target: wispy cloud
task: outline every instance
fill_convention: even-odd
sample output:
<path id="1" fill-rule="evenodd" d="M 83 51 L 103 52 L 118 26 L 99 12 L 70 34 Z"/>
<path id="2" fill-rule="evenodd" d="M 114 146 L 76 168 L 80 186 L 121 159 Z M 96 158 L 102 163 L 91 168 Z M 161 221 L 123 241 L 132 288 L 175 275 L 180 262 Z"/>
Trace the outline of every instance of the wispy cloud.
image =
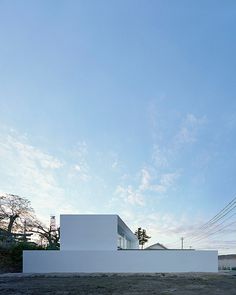
<path id="1" fill-rule="evenodd" d="M 91 179 L 90 166 L 89 166 L 87 158 L 88 158 L 88 146 L 86 142 L 84 141 L 80 142 L 78 142 L 74 148 L 70 152 L 71 156 L 72 154 L 73 162 L 77 163 L 72 166 L 73 169 L 70 172 L 69 176 L 73 178 L 74 177 L 75 177 L 81 181 L 87 182 L 88 181 Z"/>
<path id="2" fill-rule="evenodd" d="M 175 172 L 176 173 L 164 173 L 157 176 L 152 174 L 154 173 L 148 167 L 144 167 L 138 174 L 139 175 L 138 180 L 139 180 L 137 185 L 131 184 L 125 185 L 119 184 L 116 189 L 114 194 L 115 198 L 111 199 L 117 201 L 117 198 L 126 202 L 132 205 L 136 205 L 143 206 L 147 204 L 150 198 L 150 192 L 155 194 L 157 199 L 157 194 L 159 197 L 163 197 L 163 194 L 169 190 L 174 187 L 176 179 L 179 177 L 179 173 Z"/>
<path id="3" fill-rule="evenodd" d="M 193 143 L 197 141 L 197 133 L 200 127 L 206 123 L 206 117 L 196 117 L 194 114 L 190 113 L 186 115 L 181 124 L 180 129 L 177 133 L 175 137 L 175 143 L 178 144 L 189 144 Z"/>
<path id="4" fill-rule="evenodd" d="M 142 170 L 141 168 L 141 182 L 139 187 L 140 191 L 150 190 L 148 189 L 150 189 L 151 175 L 148 169 L 147 168 L 143 168 Z"/>
<path id="5" fill-rule="evenodd" d="M 109 182 L 107 178 L 113 170 L 111 163 L 118 160 L 118 155 L 115 153 L 110 153 L 105 166 L 101 166 L 105 158 L 105 153 L 102 153 L 100 157 L 97 156 L 98 150 L 93 151 L 93 155 L 91 155 L 89 147 L 85 141 L 81 141 L 67 150 L 60 150 L 56 156 L 33 145 L 29 137 L 23 136 L 16 131 L 6 127 L 7 128 L 0 128 L 0 190 L 4 192 L 18 194 L 31 200 L 32 206 L 36 209 L 36 213 L 43 218 L 48 218 L 50 214 L 72 213 L 103 212 L 110 195 L 109 191 L 114 191 L 114 188 Z M 127 187 L 126 192 L 123 189 L 123 195 L 127 194 L 127 204 L 136 203 L 142 204 L 142 197 L 130 187 Z M 117 179 L 119 174 L 116 169 Z"/>
<path id="6" fill-rule="evenodd" d="M 169 213 L 155 213 L 151 212 L 144 214 L 131 209 L 127 210 L 127 207 L 119 213 L 123 216 L 125 222 L 130 225 L 133 231 L 135 231 L 139 227 L 146 229 L 148 234 L 151 238 L 148 244 L 150 245 L 157 242 L 162 243 L 170 248 L 179 248 L 181 244 L 179 239 L 183 236 L 187 236 L 195 230 L 202 224 L 202 220 L 196 218 L 192 218 L 190 225 L 189 218 L 183 213 L 179 216 Z M 185 246 L 189 246 L 189 244 Z"/>
<path id="7" fill-rule="evenodd" d="M 194 143 L 198 141 L 199 132 L 203 126 L 207 123 L 207 118 L 205 115 L 199 116 L 192 112 L 186 114 L 182 114 L 175 110 L 170 108 L 163 107 L 167 101 L 167 97 L 163 97 L 156 100 L 151 100 L 148 104 L 147 110 L 152 138 L 154 142 L 153 145 L 153 160 L 158 167 L 165 167 L 169 164 L 169 155 L 174 155 L 181 146 L 185 145 L 189 145 Z"/>
<path id="8" fill-rule="evenodd" d="M 63 166 L 63 162 L 45 152 L 43 152 L 33 146 L 20 141 L 19 142 L 19 138 L 8 135 L 5 142 L 5 147 L 7 147 L 12 150 L 16 150 L 15 151 L 21 159 L 26 160 L 32 160 L 44 169 L 57 169 L 62 167 Z M 4 145 L 2 142 L 2 147 L 4 147 Z"/>
<path id="9" fill-rule="evenodd" d="M 158 145 L 159 144 L 154 144 L 153 147 L 152 155 L 151 156 L 152 160 L 154 163 L 156 167 L 161 168 L 168 168 L 169 163 L 168 156 L 168 150 L 165 150 Z"/>
<path id="10" fill-rule="evenodd" d="M 176 180 L 179 176 L 179 173 L 175 172 L 173 173 L 165 173 L 160 176 L 160 180 L 158 184 L 155 184 L 151 186 L 151 190 L 155 191 L 156 192 L 164 193 L 173 186 Z"/>
<path id="11" fill-rule="evenodd" d="M 74 211 L 68 202 L 65 195 L 64 189 L 60 186 L 56 176 L 57 171 L 64 167 L 63 161 L 39 149 L 28 143 L 27 137 L 19 135 L 16 131 L 10 130 L 5 130 L 1 129 L 0 144 L 0 175 L 1 173 L 0 182 L 1 190 L 6 192 L 19 194 L 31 200 L 33 206 L 42 217 L 46 217 L 54 213 L 58 213 L 63 206 L 65 212 Z"/>
<path id="12" fill-rule="evenodd" d="M 131 185 L 129 185 L 126 187 L 119 185 L 118 185 L 115 191 L 115 195 L 118 195 L 120 199 L 124 201 L 126 203 L 133 205 L 138 205 L 143 206 L 145 202 L 143 197 L 139 191 L 134 189 Z"/>
<path id="13" fill-rule="evenodd" d="M 152 176 L 150 170 L 146 169 L 148 168 L 143 168 L 141 171 L 141 183 L 139 187 L 140 192 L 141 191 L 150 191 L 163 193 L 173 186 L 177 178 L 179 177 L 179 173 L 175 172 L 171 173 L 163 173 L 158 176 Z"/>

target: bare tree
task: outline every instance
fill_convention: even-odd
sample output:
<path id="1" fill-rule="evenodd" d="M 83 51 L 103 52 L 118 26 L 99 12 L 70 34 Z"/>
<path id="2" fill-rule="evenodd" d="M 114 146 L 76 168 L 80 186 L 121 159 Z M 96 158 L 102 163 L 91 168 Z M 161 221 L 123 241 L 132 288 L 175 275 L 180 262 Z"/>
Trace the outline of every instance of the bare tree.
<path id="1" fill-rule="evenodd" d="M 51 227 L 52 226 L 47 226 L 37 218 L 35 216 L 34 218 L 27 221 L 27 231 L 38 235 L 42 240 L 46 240 L 46 243 L 50 249 L 55 249 L 59 248 L 60 233 L 60 229 L 58 226 L 56 229 Z"/>
<path id="2" fill-rule="evenodd" d="M 7 233 L 11 234 L 13 231 L 17 232 L 20 230 L 24 230 L 24 221 L 32 215 L 34 211 L 32 207 L 31 206 L 30 201 L 25 198 L 21 197 L 17 195 L 9 194 L 2 194 L 4 195 L 0 195 L 0 228 L 4 229 Z"/>
<path id="3" fill-rule="evenodd" d="M 51 228 L 51 226 L 47 226 L 38 219 L 34 213 L 34 211 L 31 206 L 30 201 L 25 198 L 21 197 L 17 195 L 9 194 L 4 194 L 0 196 L 0 229 L 2 229 L 7 236 L 11 237 L 14 241 L 17 232 L 18 236 L 21 232 L 22 239 L 26 241 L 27 239 L 26 237 L 32 234 L 38 235 L 41 239 L 46 240 L 46 244 L 51 248 L 59 248 L 60 228 Z"/>

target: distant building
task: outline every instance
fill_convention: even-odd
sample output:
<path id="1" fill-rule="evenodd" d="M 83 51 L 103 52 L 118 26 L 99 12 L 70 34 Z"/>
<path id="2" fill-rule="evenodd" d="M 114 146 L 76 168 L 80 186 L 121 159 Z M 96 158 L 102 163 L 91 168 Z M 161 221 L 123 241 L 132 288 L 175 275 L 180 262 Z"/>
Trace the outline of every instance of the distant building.
<path id="1" fill-rule="evenodd" d="M 32 233 L 25 233 L 27 232 L 21 233 L 11 233 L 3 229 L 0 229 L 0 247 L 10 247 L 14 244 L 18 242 L 26 242 L 26 241 L 30 242 L 30 238 L 32 235 Z"/>
<path id="2" fill-rule="evenodd" d="M 220 255 L 218 256 L 218 260 L 219 270 L 231 270 L 232 268 L 236 268 L 236 256 L 235 254 L 232 254 L 228 255 Z"/>
<path id="3" fill-rule="evenodd" d="M 156 250 L 167 250 L 168 248 L 163 245 L 159 243 L 156 243 L 150 246 L 145 248 L 145 249 L 149 250 L 153 250 L 151 249 Z"/>

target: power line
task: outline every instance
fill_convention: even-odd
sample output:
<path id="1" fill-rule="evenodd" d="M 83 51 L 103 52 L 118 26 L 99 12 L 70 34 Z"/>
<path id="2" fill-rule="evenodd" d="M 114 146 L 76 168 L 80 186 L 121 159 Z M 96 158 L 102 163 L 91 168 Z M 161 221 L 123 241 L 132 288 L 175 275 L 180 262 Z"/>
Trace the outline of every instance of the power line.
<path id="1" fill-rule="evenodd" d="M 236 208 L 236 197 L 234 197 L 227 205 L 208 221 L 198 228 L 196 231 L 189 235 L 185 235 L 186 241 L 188 245 L 195 243 L 199 244 L 198 243 L 205 239 L 210 238 L 214 235 L 221 233 L 227 228 L 236 223 L 236 221 L 233 222 L 226 225 L 222 227 L 223 224 L 234 216 L 236 215 L 236 213 L 231 214 L 228 218 L 227 216 Z M 176 242 L 174 243 L 170 243 L 173 247 L 177 246 L 178 248 L 178 244 Z M 218 222 L 222 220 L 222 222 Z M 181 243 L 181 247 L 182 249 L 182 245 Z"/>
<path id="2" fill-rule="evenodd" d="M 223 218 L 227 215 L 235 208 L 236 208 L 236 204 L 232 204 L 231 206 L 233 207 L 227 209 L 226 212 L 225 211 L 223 215 L 223 211 L 220 216 L 218 216 L 215 220 L 210 223 L 209 224 L 209 225 L 204 227 L 205 230 L 206 228 L 213 225 Z"/>
<path id="3" fill-rule="evenodd" d="M 210 222 L 206 223 L 205 225 L 200 227 L 197 231 L 201 233 L 202 230 L 204 232 L 207 228 L 211 227 L 219 221 L 226 216 L 235 208 L 236 208 L 236 204 L 235 204 L 231 207 L 227 208 L 226 213 L 225 210 L 216 218 Z M 190 235 L 190 236 L 194 236 L 192 235 L 194 234 Z M 199 235 L 198 233 L 197 235 Z"/>
<path id="4" fill-rule="evenodd" d="M 236 196 L 232 201 L 227 204 L 224 208 L 211 219 L 206 223 L 201 226 L 200 229 L 205 228 L 207 225 L 208 227 L 208 224 L 213 222 L 225 212 L 223 211 L 226 211 L 230 208 L 227 208 L 235 205 L 236 205 Z"/>
<path id="5" fill-rule="evenodd" d="M 208 230 L 207 233 L 210 231 L 208 229 L 210 228 L 219 221 L 226 216 L 236 208 L 236 196 L 232 201 L 227 204 L 223 209 L 207 222 L 200 227 L 195 232 L 197 233 L 195 236 L 193 232 L 192 234 L 186 237 L 191 239 L 192 240 L 198 238 L 206 233 L 205 231 Z M 191 238 L 192 237 L 194 238 Z"/>
<path id="6" fill-rule="evenodd" d="M 204 232 L 204 230 L 201 234 L 197 235 L 189 240 L 191 241 L 189 242 L 194 242 L 195 240 L 201 238 L 199 237 L 203 237 L 209 233 L 213 230 L 217 229 L 219 227 L 227 221 L 231 219 L 232 217 L 236 215 L 236 213 L 231 214 L 230 216 L 220 223 L 215 225 L 213 223 L 209 228 L 209 229 Z"/>
<path id="7" fill-rule="evenodd" d="M 232 225 L 236 224 L 236 221 L 233 222 L 229 224 L 228 224 L 220 229 L 212 233 L 211 233 L 208 235 L 198 239 L 195 241 L 193 242 L 196 243 L 197 243 L 202 240 L 206 238 L 208 238 L 208 237 L 223 231 L 224 229 Z"/>

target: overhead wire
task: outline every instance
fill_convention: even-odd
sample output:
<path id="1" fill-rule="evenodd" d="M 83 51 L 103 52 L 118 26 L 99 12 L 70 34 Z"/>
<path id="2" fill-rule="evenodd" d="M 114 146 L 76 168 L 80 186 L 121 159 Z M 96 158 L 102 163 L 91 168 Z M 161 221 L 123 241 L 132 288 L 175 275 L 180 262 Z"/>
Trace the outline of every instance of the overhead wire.
<path id="1" fill-rule="evenodd" d="M 207 222 L 201 226 L 194 232 L 191 234 L 187 236 L 184 237 L 187 238 L 191 241 L 203 236 L 210 231 L 216 228 L 213 226 L 219 222 L 219 221 L 225 217 L 236 208 L 236 196 L 232 201 L 227 204 L 223 209 Z M 231 218 L 234 214 L 232 214 L 231 217 L 226 219 L 227 220 Z M 224 220 L 221 224 L 225 222 Z M 218 225 L 215 226 L 218 227 Z"/>
<path id="2" fill-rule="evenodd" d="M 208 238 L 208 239 L 212 237 L 214 235 L 224 232 L 224 230 L 232 225 L 236 224 L 236 221 L 233 222 L 226 225 L 222 227 L 223 224 L 234 216 L 236 215 L 236 213 L 231 214 L 227 219 L 227 217 L 236 207 L 236 197 L 234 197 L 227 205 L 208 221 L 199 227 L 199 228 L 189 235 L 185 236 L 185 244 L 195 243 L 197 244 L 203 240 Z M 174 242 L 176 243 L 168 243 L 173 246 L 171 247 L 176 247 L 176 245 L 179 249 L 180 243 Z M 224 220 L 220 223 L 218 222 L 222 220 Z"/>
<path id="3" fill-rule="evenodd" d="M 208 237 L 223 231 L 224 229 L 232 225 L 236 224 L 236 221 L 233 222 L 229 224 L 228 224 L 220 229 L 214 232 L 209 234 L 208 236 L 204 236 L 204 237 L 197 239 L 199 240 L 194 241 L 194 243 L 197 243 L 202 240 L 206 238 L 208 238 Z"/>
<path id="4" fill-rule="evenodd" d="M 236 213 L 231 214 L 228 218 L 227 218 L 220 223 L 219 224 L 215 223 L 213 224 L 207 229 L 200 234 L 195 236 L 196 237 L 190 238 L 190 242 L 194 242 L 195 240 L 205 236 L 213 230 L 217 229 L 218 228 L 222 225 L 227 221 L 231 219 L 232 217 L 236 215 Z"/>
<path id="5" fill-rule="evenodd" d="M 225 211 L 229 210 L 230 207 L 233 206 L 235 207 L 236 205 L 236 197 L 234 197 L 232 201 L 228 203 L 225 207 L 212 218 L 207 222 L 200 227 L 199 229 L 205 228 L 207 226 L 213 222 L 215 222 L 218 218 L 222 217 L 221 216 L 224 212 Z"/>

